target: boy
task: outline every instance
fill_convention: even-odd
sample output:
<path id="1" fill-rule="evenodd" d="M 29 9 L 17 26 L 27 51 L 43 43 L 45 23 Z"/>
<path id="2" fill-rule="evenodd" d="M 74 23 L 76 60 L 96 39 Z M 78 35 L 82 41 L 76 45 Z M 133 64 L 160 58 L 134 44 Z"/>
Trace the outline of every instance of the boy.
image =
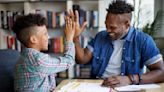
<path id="1" fill-rule="evenodd" d="M 65 45 L 65 52 L 63 57 L 54 58 L 49 56 L 50 55 L 40 52 L 48 49 L 48 35 L 46 25 L 46 19 L 40 15 L 38 14 L 30 14 L 28 15 L 22 16 L 17 18 L 16 22 L 14 23 L 13 30 L 15 32 L 18 39 L 25 47 L 22 51 L 21 56 L 18 62 L 15 67 L 15 76 L 14 81 L 15 91 L 18 92 L 49 92 L 54 90 L 55 86 L 55 73 L 62 71 L 67 69 L 74 64 L 75 56 L 75 50 L 73 40 L 74 32 L 75 34 L 74 28 L 74 24 L 70 18 L 69 17 L 65 17 L 66 22 L 65 33 L 66 42 Z"/>

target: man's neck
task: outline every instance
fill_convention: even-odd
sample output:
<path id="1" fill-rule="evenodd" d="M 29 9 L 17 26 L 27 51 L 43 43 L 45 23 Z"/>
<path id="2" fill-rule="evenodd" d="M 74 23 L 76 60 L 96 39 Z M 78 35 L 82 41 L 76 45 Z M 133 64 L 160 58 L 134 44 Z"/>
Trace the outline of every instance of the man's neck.
<path id="1" fill-rule="evenodd" d="M 128 33 L 129 29 L 129 27 L 124 34 L 119 38 L 121 39 L 125 39 Z"/>

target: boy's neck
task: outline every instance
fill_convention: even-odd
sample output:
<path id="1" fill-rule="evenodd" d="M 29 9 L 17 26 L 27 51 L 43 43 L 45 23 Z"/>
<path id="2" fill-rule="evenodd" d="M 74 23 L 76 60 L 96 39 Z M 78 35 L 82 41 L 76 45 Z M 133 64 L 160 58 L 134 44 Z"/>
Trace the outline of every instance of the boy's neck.
<path id="1" fill-rule="evenodd" d="M 38 49 L 38 46 L 34 45 L 29 45 L 28 48 L 32 48 L 38 51 L 41 51 L 39 47 Z"/>

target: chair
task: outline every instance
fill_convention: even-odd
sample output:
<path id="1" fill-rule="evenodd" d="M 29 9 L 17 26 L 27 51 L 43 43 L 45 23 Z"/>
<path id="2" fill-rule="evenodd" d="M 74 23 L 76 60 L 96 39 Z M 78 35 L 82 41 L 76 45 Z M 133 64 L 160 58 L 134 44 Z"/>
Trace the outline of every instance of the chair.
<path id="1" fill-rule="evenodd" d="M 6 49 L 8 50 L 0 50 L 0 92 L 14 92 L 14 75 L 13 73 L 14 67 L 19 58 L 20 54 L 18 51 L 14 50 Z"/>

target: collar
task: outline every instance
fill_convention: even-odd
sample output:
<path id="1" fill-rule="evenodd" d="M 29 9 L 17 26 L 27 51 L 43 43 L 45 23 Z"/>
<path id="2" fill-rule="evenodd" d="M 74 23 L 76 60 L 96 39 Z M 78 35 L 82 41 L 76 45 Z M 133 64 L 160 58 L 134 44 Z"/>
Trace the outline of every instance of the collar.
<path id="1" fill-rule="evenodd" d="M 39 51 L 33 48 L 30 48 L 24 47 L 23 51 L 22 49 L 22 54 L 26 55 L 27 54 L 32 51 L 38 53 Z"/>
<path id="2" fill-rule="evenodd" d="M 124 39 L 127 41 L 132 41 L 133 31 L 134 33 L 134 27 L 130 27 L 128 33 Z"/>

